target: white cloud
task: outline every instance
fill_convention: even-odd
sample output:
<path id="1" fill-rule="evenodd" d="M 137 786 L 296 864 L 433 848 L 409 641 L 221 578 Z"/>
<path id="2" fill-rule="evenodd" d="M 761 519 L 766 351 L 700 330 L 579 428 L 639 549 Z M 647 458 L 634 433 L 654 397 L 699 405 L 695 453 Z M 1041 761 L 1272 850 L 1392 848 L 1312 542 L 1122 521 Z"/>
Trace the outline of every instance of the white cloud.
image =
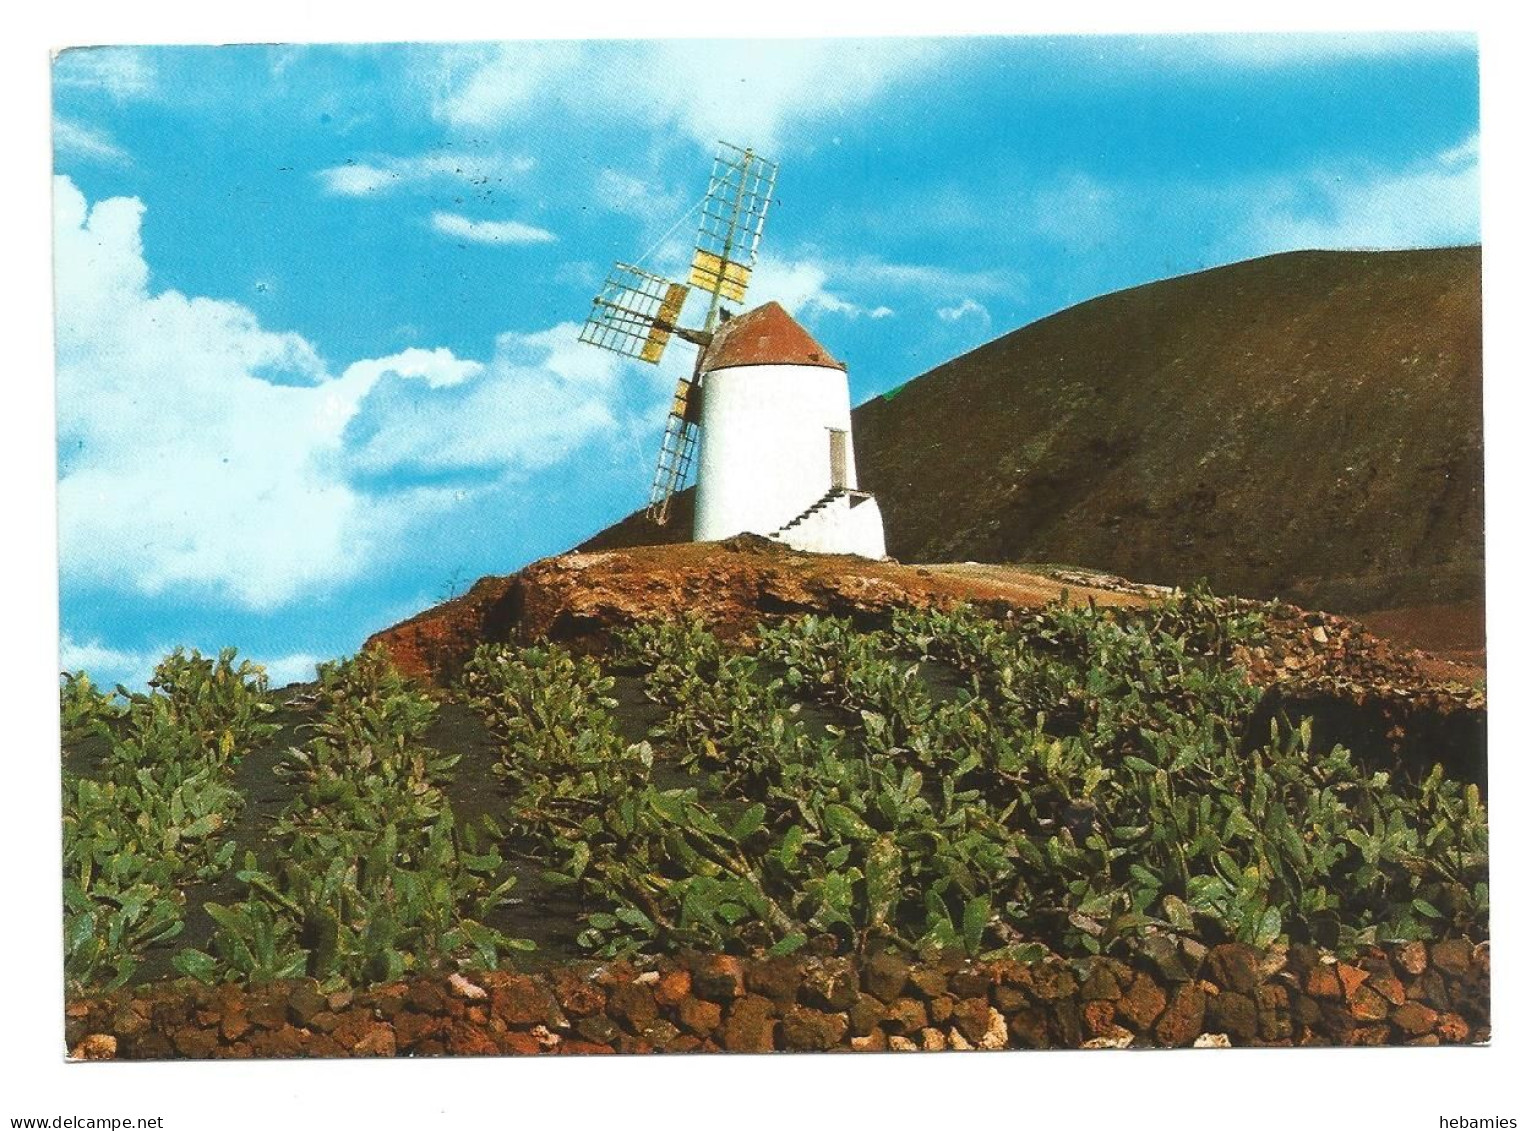
<path id="1" fill-rule="evenodd" d="M 141 241 L 142 203 L 116 197 L 90 205 L 66 176 L 54 178 L 59 446 L 59 529 L 61 572 L 67 581 L 150 595 L 187 591 L 255 609 L 271 609 L 367 573 L 403 539 L 410 525 L 461 494 L 392 481 L 363 492 L 353 479 L 408 463 L 463 466 L 472 461 L 503 477 L 541 465 L 616 424 L 616 360 L 577 344 L 571 326 L 529 335 L 503 335 L 490 363 L 457 358 L 450 351 L 417 349 L 357 362 L 336 377 L 300 335 L 265 330 L 254 313 L 239 304 L 151 289 Z M 398 421 L 398 433 L 347 448 L 352 420 L 377 418 L 400 383 L 419 393 L 413 421 Z"/>
<path id="2" fill-rule="evenodd" d="M 492 150 L 477 152 L 448 150 L 413 156 L 379 156 L 366 161 L 354 161 L 320 170 L 316 174 L 325 191 L 335 195 L 358 196 L 377 194 L 407 187 L 426 186 L 444 180 L 462 181 L 479 186 L 503 184 L 516 180 L 535 168 L 535 159 L 524 156 L 505 154 Z"/>
<path id="3" fill-rule="evenodd" d="M 139 650 L 126 650 L 106 645 L 97 638 L 81 640 L 66 630 L 61 634 L 59 656 L 60 671 L 74 673 L 85 671 L 97 688 L 108 691 L 119 684 L 133 691 L 144 692 L 157 664 L 174 649 L 171 645 Z M 319 657 L 305 653 L 295 653 L 267 659 L 256 656 L 239 656 L 262 666 L 265 670 L 270 686 L 274 688 L 314 678 Z M 203 655 L 216 655 L 220 649 L 201 649 Z"/>
<path id="4" fill-rule="evenodd" d="M 356 468 L 370 475 L 434 475 L 468 471 L 514 476 L 556 463 L 582 445 L 618 431 L 621 363 L 615 354 L 591 349 L 577 341 L 579 325 L 567 323 L 533 334 L 505 333 L 498 338 L 494 358 L 444 394 L 419 388 L 421 374 L 395 370 L 396 379 L 377 384 L 352 424 L 349 460 Z"/>
<path id="5" fill-rule="evenodd" d="M 53 123 L 53 141 L 56 154 L 112 165 L 128 164 L 131 157 L 118 146 L 107 132 L 64 117 L 55 116 Z"/>
<path id="6" fill-rule="evenodd" d="M 244 606 L 266 607 L 354 571 L 365 558 L 370 521 L 360 499 L 328 464 L 363 388 L 327 379 L 313 349 L 297 335 L 265 332 L 250 311 L 236 304 L 166 292 L 151 295 L 140 241 L 141 203 L 128 197 L 105 200 L 91 208 L 67 178 L 56 178 L 55 236 L 60 464 L 59 496 L 61 567 L 66 577 L 154 594 L 175 588 L 213 586 Z M 277 385 L 256 372 L 286 378 Z"/>
<path id="7" fill-rule="evenodd" d="M 295 653 L 267 660 L 255 660 L 265 668 L 270 686 L 274 688 L 282 687 L 295 682 L 307 682 L 316 678 L 316 667 L 321 657 L 305 653 Z"/>
<path id="8" fill-rule="evenodd" d="M 445 50 L 437 54 L 427 82 L 435 88 L 435 115 L 452 125 L 468 130 L 506 126 L 554 109 L 611 121 L 633 121 L 660 129 L 676 127 L 708 147 L 721 137 L 775 153 L 793 124 L 835 117 L 864 106 L 895 81 L 926 71 L 949 52 L 949 40 L 672 40 L 634 42 L 526 42 Z"/>
<path id="9" fill-rule="evenodd" d="M 346 370 L 346 378 L 363 381 L 368 388 L 386 374 L 422 380 L 431 388 L 442 388 L 460 384 L 479 375 L 485 367 L 479 362 L 456 358 L 450 350 L 442 348 L 431 349 L 411 348 L 386 358 L 356 362 Z"/>
<path id="10" fill-rule="evenodd" d="M 1184 62 L 1201 61 L 1265 68 L 1359 59 L 1433 55 L 1476 50 L 1477 37 L 1470 33 L 1446 32 L 1335 32 L 1289 33 L 1237 33 L 1177 36 L 1154 36 L 1137 41 L 1149 53 Z"/>
<path id="11" fill-rule="evenodd" d="M 325 190 L 335 195 L 358 196 L 390 188 L 401 179 L 400 174 L 371 164 L 355 163 L 323 169 L 317 174 Z"/>
<path id="12" fill-rule="evenodd" d="M 477 243 L 500 245 L 552 242 L 557 237 L 548 230 L 513 220 L 494 221 L 484 220 L 474 220 L 454 213 L 434 212 L 430 224 L 436 232 L 451 237 Z"/>
<path id="13" fill-rule="evenodd" d="M 989 324 L 991 316 L 985 306 L 971 298 L 966 297 L 957 305 L 939 308 L 936 312 L 937 316 L 941 321 L 953 323 L 969 318 Z"/>
<path id="14" fill-rule="evenodd" d="M 986 295 L 1008 294 L 1023 289 L 1027 282 L 1021 274 L 986 270 L 976 271 L 928 265 L 890 262 L 871 256 L 861 256 L 851 260 L 829 259 L 824 261 L 829 274 L 835 279 L 850 280 L 855 290 L 876 292 L 899 291 L 940 299 L 951 299 L 956 296 L 971 293 Z"/>
<path id="15" fill-rule="evenodd" d="M 855 316 L 861 312 L 858 305 L 827 289 L 828 271 L 822 264 L 804 260 L 792 261 L 776 256 L 762 258 L 756 269 L 748 295 L 749 306 L 775 300 L 795 315 L 804 315 L 814 311 Z"/>
<path id="16" fill-rule="evenodd" d="M 961 299 L 969 303 L 970 292 L 987 296 L 1011 294 L 1025 284 L 1021 275 L 1012 280 L 995 272 L 969 271 L 918 264 L 896 263 L 865 256 L 853 260 L 807 254 L 764 255 L 758 264 L 748 296 L 749 306 L 773 299 L 795 314 L 827 313 L 850 318 L 865 317 L 876 320 L 895 316 L 897 308 L 882 300 L 899 295 L 898 303 L 913 300 L 955 304 Z"/>
<path id="17" fill-rule="evenodd" d="M 1426 160 L 1396 171 L 1366 168 L 1318 169 L 1303 176 L 1272 183 L 1260 194 L 1263 200 L 1246 226 L 1244 239 L 1259 250 L 1397 248 L 1471 243 L 1479 240 L 1480 218 L 1479 140 L 1477 135 Z"/>
<path id="18" fill-rule="evenodd" d="M 152 64 L 139 48 L 112 46 L 67 48 L 54 58 L 53 81 L 56 87 L 101 90 L 119 101 L 153 94 L 156 84 L 156 73 Z"/>
<path id="19" fill-rule="evenodd" d="M 66 631 L 61 636 L 59 662 L 60 670 L 71 673 L 86 671 L 97 686 L 108 689 L 116 683 L 134 681 L 139 685 L 145 682 L 153 667 L 165 652 L 131 652 L 109 647 L 97 639 L 82 642 Z"/>

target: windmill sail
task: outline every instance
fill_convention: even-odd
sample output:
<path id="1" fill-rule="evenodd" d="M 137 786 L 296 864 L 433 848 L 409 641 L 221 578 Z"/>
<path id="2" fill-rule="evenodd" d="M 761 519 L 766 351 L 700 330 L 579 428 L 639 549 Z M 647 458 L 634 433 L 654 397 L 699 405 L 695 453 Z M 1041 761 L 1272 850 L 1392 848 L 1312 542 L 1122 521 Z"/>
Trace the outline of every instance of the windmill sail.
<path id="1" fill-rule="evenodd" d="M 777 165 L 752 151 L 724 143 L 716 158 L 702 210 L 689 279 L 691 285 L 711 293 L 712 301 L 705 328 L 713 329 L 719 301 L 722 297 L 741 304 L 749 285 L 777 173 Z"/>
<path id="2" fill-rule="evenodd" d="M 671 498 L 686 484 L 697 446 L 699 414 L 699 388 L 696 381 L 680 379 L 666 424 L 647 510 L 647 516 L 660 525 L 666 524 Z"/>
<path id="3" fill-rule="evenodd" d="M 676 335 L 705 348 L 721 315 L 721 299 L 741 304 L 749 287 L 778 166 L 750 150 L 721 143 L 704 200 L 687 284 L 674 281 L 629 264 L 615 263 L 580 333 L 579 340 L 652 365 L 660 361 L 671 338 Z M 686 485 L 696 452 L 699 426 L 700 365 L 697 360 L 693 377 L 680 379 L 665 429 L 646 514 L 660 525 L 666 522 L 672 496 Z M 683 328 L 678 321 L 691 286 L 708 293 L 710 300 L 703 329 Z"/>
<path id="4" fill-rule="evenodd" d="M 633 358 L 654 364 L 659 362 L 677 324 L 690 287 L 663 278 L 630 265 L 616 262 L 600 293 L 593 301 L 593 308 L 580 333 L 579 340 Z"/>

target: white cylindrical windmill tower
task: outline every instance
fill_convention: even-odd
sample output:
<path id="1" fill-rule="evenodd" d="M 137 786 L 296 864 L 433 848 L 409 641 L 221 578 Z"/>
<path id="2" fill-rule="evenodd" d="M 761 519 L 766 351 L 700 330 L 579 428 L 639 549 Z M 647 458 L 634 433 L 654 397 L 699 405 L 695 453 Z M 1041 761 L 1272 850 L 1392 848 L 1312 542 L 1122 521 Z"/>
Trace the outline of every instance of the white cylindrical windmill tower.
<path id="1" fill-rule="evenodd" d="M 719 325 L 700 363 L 700 419 L 694 531 L 695 541 L 714 541 L 746 531 L 772 537 L 801 550 L 885 557 L 882 519 L 873 496 L 858 489 L 851 431 L 850 404 L 846 369 L 778 304 L 770 302 Z"/>
<path id="2" fill-rule="evenodd" d="M 846 370 L 776 302 L 727 319 L 720 308 L 722 300 L 741 304 L 748 289 L 777 168 L 752 150 L 721 143 L 705 196 L 687 285 L 616 261 L 579 336 L 581 341 L 654 365 L 675 336 L 702 348 L 693 375 L 679 378 L 666 423 L 646 515 L 659 526 L 667 521 L 670 503 L 697 462 L 694 540 L 711 542 L 751 531 L 805 551 L 885 557 L 883 525 L 875 497 L 857 487 Z M 684 327 L 679 320 L 691 286 L 710 296 L 704 327 Z"/>

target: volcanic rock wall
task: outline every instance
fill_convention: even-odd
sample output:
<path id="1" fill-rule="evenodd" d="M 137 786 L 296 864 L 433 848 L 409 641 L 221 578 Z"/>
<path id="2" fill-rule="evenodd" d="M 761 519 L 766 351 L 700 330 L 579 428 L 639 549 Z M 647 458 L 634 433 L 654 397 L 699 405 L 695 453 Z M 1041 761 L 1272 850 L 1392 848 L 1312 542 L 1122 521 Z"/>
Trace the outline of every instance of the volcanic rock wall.
<path id="1" fill-rule="evenodd" d="M 745 959 L 724 955 L 692 955 L 635 966 L 625 961 L 564 967 L 533 975 L 491 972 L 422 977 L 360 991 L 320 992 L 310 979 L 251 988 L 164 983 L 70 1003 L 65 1034 L 73 1057 L 84 1059 L 299 1057 L 894 1050 L 1454 1044 L 1489 1040 L 1490 946 L 1459 940 L 1373 948 L 1349 962 L 1304 946 L 1260 951 L 1239 943 L 1213 947 L 1153 935 L 1129 963 L 1109 958 L 974 962 L 958 958 L 912 963 L 896 956 Z"/>

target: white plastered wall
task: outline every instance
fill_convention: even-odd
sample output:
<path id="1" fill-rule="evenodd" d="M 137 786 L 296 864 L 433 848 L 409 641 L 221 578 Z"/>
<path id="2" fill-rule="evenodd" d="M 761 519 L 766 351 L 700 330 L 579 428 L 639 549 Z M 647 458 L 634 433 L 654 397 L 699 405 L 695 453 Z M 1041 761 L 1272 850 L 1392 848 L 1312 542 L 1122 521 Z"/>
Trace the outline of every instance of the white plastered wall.
<path id="1" fill-rule="evenodd" d="M 849 395 L 845 372 L 834 368 L 804 365 L 753 365 L 713 370 L 704 377 L 694 536 L 696 541 L 720 540 L 742 532 L 771 535 L 815 503 L 831 488 L 830 429 L 851 430 Z M 850 432 L 848 451 L 849 483 L 856 483 Z"/>

